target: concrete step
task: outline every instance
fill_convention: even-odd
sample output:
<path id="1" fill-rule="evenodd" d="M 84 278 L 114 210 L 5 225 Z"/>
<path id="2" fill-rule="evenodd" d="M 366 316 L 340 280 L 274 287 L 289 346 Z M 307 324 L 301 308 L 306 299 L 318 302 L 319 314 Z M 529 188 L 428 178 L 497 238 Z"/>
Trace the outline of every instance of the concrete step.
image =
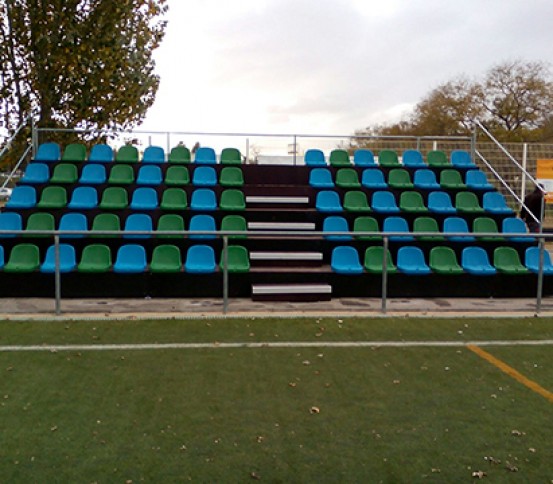
<path id="1" fill-rule="evenodd" d="M 309 252 L 305 251 L 301 252 L 281 251 L 252 251 L 250 254 L 250 261 L 252 266 L 275 267 L 292 267 L 301 266 L 306 267 L 321 266 L 323 262 L 323 256 L 322 252 Z"/>
<path id="2" fill-rule="evenodd" d="M 246 204 L 264 204 L 291 205 L 304 205 L 309 204 L 309 197 L 305 196 L 262 196 L 264 195 L 255 196 L 249 195 L 251 196 L 246 196 Z"/>
<path id="3" fill-rule="evenodd" d="M 247 226 L 249 230 L 270 230 L 295 231 L 293 230 L 302 231 L 314 231 L 316 227 L 315 223 L 307 222 L 248 222 Z"/>
<path id="4" fill-rule="evenodd" d="M 256 284 L 252 285 L 252 300 L 257 301 L 326 301 L 331 300 L 332 288 L 331 284 L 316 284 L 311 283 L 307 284 Z"/>

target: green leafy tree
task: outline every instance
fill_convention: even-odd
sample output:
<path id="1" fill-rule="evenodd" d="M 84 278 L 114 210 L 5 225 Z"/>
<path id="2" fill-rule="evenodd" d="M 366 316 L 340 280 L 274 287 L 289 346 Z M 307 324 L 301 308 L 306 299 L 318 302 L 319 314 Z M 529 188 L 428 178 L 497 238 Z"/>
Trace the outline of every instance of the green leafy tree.
<path id="1" fill-rule="evenodd" d="M 163 39 L 166 23 L 162 18 L 167 9 L 165 0 L 0 0 L 0 117 L 4 135 L 10 134 L 29 114 L 33 116 L 39 127 L 49 128 L 62 127 L 90 129 L 128 129 L 140 122 L 154 101 L 159 83 L 152 54 Z"/>

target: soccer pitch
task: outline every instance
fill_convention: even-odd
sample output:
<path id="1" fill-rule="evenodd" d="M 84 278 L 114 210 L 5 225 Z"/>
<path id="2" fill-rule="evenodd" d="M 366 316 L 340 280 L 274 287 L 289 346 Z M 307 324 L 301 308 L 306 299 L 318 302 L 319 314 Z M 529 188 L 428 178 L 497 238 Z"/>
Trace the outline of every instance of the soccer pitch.
<path id="1" fill-rule="evenodd" d="M 234 318 L 150 321 L 0 322 L 0 415 L 2 422 L 0 449 L 0 481 L 7 482 L 248 482 L 463 482 L 483 476 L 494 482 L 550 482 L 553 478 L 551 435 L 553 368 L 551 364 L 553 320 L 545 318 L 475 319 Z"/>

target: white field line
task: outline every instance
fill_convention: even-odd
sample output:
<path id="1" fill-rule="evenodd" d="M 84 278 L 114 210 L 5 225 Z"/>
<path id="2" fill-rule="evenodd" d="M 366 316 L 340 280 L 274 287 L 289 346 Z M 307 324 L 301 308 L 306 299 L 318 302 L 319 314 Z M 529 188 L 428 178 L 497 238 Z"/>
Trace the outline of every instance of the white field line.
<path id="1" fill-rule="evenodd" d="M 497 346 L 553 346 L 553 340 L 482 340 L 480 341 L 348 341 L 326 342 L 289 342 L 237 342 L 225 343 L 221 342 L 203 343 L 174 343 L 118 344 L 78 344 L 56 345 L 6 345 L 0 346 L 0 352 L 47 352 L 70 351 L 119 351 L 164 350 L 175 349 L 179 350 L 202 349 L 273 348 L 383 348 L 391 347 L 396 348 L 426 347 L 431 348 L 449 347 L 458 348 L 465 347 L 469 345 L 490 347 Z"/>

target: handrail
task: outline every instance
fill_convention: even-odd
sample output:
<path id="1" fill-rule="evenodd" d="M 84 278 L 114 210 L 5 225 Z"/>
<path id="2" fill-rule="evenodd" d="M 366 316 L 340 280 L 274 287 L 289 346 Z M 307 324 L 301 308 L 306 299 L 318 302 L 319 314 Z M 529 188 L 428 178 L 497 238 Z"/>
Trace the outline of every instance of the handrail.
<path id="1" fill-rule="evenodd" d="M 15 173 L 23 162 L 32 148 L 32 145 L 29 145 L 12 170 L 2 185 L 1 188 L 5 188 L 9 182 L 13 177 Z"/>
<path id="2" fill-rule="evenodd" d="M 0 151 L 0 158 L 4 155 L 7 150 L 11 147 L 11 144 L 15 138 L 19 133 L 28 123 L 32 115 L 28 115 L 21 123 L 16 129 L 16 131 L 6 140 L 4 148 Z"/>

